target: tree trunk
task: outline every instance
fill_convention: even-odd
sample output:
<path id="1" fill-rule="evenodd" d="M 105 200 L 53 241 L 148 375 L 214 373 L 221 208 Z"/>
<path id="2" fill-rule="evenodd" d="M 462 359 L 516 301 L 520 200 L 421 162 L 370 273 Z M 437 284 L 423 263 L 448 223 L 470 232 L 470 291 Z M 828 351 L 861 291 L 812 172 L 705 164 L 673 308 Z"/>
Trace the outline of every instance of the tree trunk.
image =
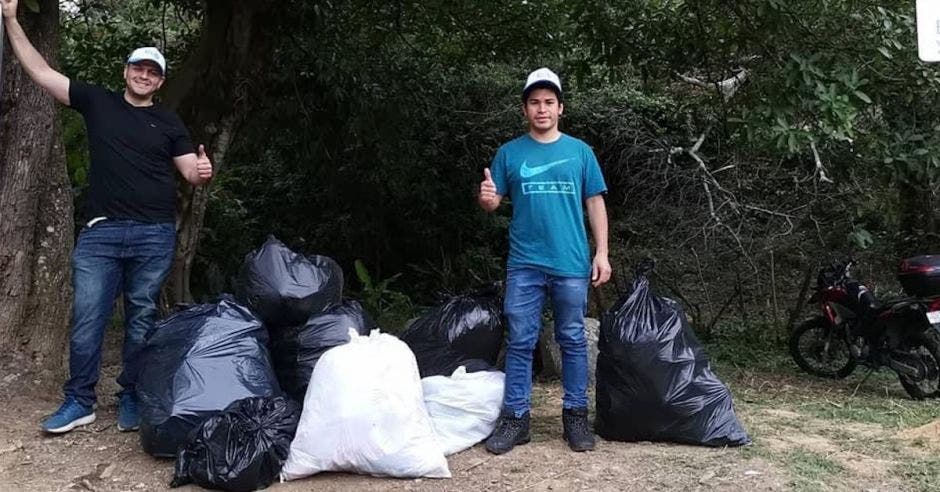
<path id="1" fill-rule="evenodd" d="M 70 257 L 73 244 L 72 195 L 67 173 L 56 104 L 52 97 L 29 79 L 4 42 L 4 79 L 0 120 L 0 260 L 0 351 L 26 353 L 44 370 L 60 375 L 64 369 L 69 318 L 71 310 L 71 276 Z M 58 53 L 58 27 L 59 13 L 57 0 L 39 0 L 40 14 L 35 14 L 24 8 L 20 8 L 19 19 L 36 48 L 51 63 L 55 63 Z"/>
<path id="2" fill-rule="evenodd" d="M 262 91 L 258 84 L 270 59 L 270 33 L 274 30 L 269 15 L 273 1 L 249 1 L 207 0 L 205 18 L 200 40 L 189 58 L 177 72 L 170 71 L 167 87 L 164 91 L 164 104 L 176 110 L 191 131 L 194 145 L 204 144 L 217 174 L 223 169 L 228 149 L 256 97 L 253 93 Z M 190 279 L 211 185 L 193 187 L 181 179 L 178 191 L 177 249 L 174 265 L 163 291 L 162 301 L 165 312 L 176 305 L 193 302 Z"/>

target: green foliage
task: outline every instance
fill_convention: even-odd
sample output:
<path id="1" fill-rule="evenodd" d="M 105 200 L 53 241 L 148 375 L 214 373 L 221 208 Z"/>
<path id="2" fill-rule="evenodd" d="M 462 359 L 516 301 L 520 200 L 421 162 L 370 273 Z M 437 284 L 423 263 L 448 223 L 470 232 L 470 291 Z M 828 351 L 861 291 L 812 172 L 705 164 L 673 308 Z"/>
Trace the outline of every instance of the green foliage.
<path id="1" fill-rule="evenodd" d="M 61 71 L 71 79 L 102 85 L 118 92 L 124 89 L 123 72 L 125 61 L 132 50 L 141 46 L 158 46 L 167 58 L 170 73 L 180 65 L 199 27 L 199 21 L 195 13 L 168 3 L 149 0 L 103 0 L 94 2 L 76 2 L 72 8 L 61 11 Z M 69 174 L 79 204 L 87 182 L 89 162 L 86 131 L 81 116 L 70 110 L 62 110 L 63 135 Z M 81 206 L 76 206 L 76 214 L 81 215 Z"/>
<path id="2" fill-rule="evenodd" d="M 838 474 L 844 470 L 841 464 L 823 454 L 803 449 L 798 449 L 788 453 L 787 462 L 795 478 L 794 486 L 798 490 L 818 490 L 825 486 L 831 476 Z"/>
<path id="3" fill-rule="evenodd" d="M 756 328 L 744 326 L 740 321 L 730 320 L 718 324 L 709 338 L 702 337 L 706 352 L 716 365 L 741 368 L 746 367 L 752 370 L 783 373 L 795 367 L 787 352 L 786 339 L 781 336 L 781 328 L 770 323 L 763 323 Z M 703 327 L 693 325 L 694 330 L 700 334 Z"/>
<path id="4" fill-rule="evenodd" d="M 872 234 L 864 228 L 856 227 L 849 235 L 849 242 L 859 250 L 864 250 L 869 248 L 874 243 L 874 239 Z"/>
<path id="5" fill-rule="evenodd" d="M 441 291 L 459 291 L 503 277 L 511 206 L 485 215 L 473 200 L 480 178 L 499 145 L 525 131 L 517 97 L 526 72 L 547 65 L 562 74 L 566 89 L 562 129 L 594 146 L 607 180 L 612 256 L 620 273 L 610 290 L 628 289 L 625 266 L 648 254 L 657 257 L 665 295 L 680 298 L 701 328 L 722 344 L 736 338 L 774 344 L 806 270 L 830 252 L 856 252 L 869 268 L 868 278 L 885 280 L 900 253 L 929 246 L 937 229 L 929 217 L 940 160 L 940 71 L 915 59 L 912 5 L 828 0 L 739 2 L 666 0 L 435 3 L 413 1 L 385 2 L 283 2 L 265 22 L 273 61 L 265 72 L 264 90 L 248 95 L 254 104 L 213 183 L 192 282 L 197 293 L 211 294 L 227 288 L 244 255 L 272 233 L 305 250 L 331 256 L 361 280 L 360 296 L 381 319 L 400 318 Z M 147 43 L 164 47 L 174 72 L 199 34 L 202 3 L 193 0 L 120 2 L 107 0 L 63 16 L 63 67 L 68 75 L 120 87 L 123 58 L 132 47 Z M 87 168 L 79 118 L 64 119 L 72 183 L 81 188 Z M 736 76 L 745 80 L 731 96 L 709 85 Z"/>
<path id="6" fill-rule="evenodd" d="M 871 134 L 872 144 L 883 141 L 887 130 L 898 136 L 910 132 L 911 119 L 902 115 L 927 111 L 936 115 L 935 105 L 923 106 L 938 97 L 937 78 L 940 71 L 917 61 L 912 3 L 884 7 L 879 1 L 847 2 L 836 0 L 736 3 L 717 1 L 692 2 L 651 0 L 623 5 L 617 2 L 580 2 L 575 14 L 580 35 L 595 60 L 604 63 L 601 70 L 612 73 L 624 64 L 643 70 L 646 83 L 659 87 L 671 82 L 674 72 L 689 74 L 707 81 L 720 81 L 746 69 L 748 78 L 741 95 L 721 103 L 724 112 L 739 112 L 740 118 L 733 119 L 752 143 L 770 144 L 793 155 L 808 151 L 811 143 L 829 147 L 851 143 L 864 148 L 863 158 L 874 164 L 888 156 L 873 152 L 867 141 L 854 142 Z M 930 128 L 936 118 L 920 118 L 916 126 Z"/>
<path id="7" fill-rule="evenodd" d="M 61 16 L 63 42 L 61 47 L 62 71 L 71 78 L 104 85 L 113 90 L 123 90 L 123 67 L 128 56 L 133 49 L 143 46 L 157 46 L 167 58 L 169 76 L 175 68 L 180 66 L 200 26 L 198 14 L 168 2 L 158 2 L 151 0 L 102 0 L 94 2 L 78 2 L 75 9 L 64 11 Z"/>
<path id="8" fill-rule="evenodd" d="M 88 156 L 88 144 L 84 124 L 80 115 L 74 111 L 63 109 L 61 115 L 63 125 L 63 141 L 67 151 L 66 155 L 68 171 L 72 184 L 74 188 L 82 189 L 87 186 Z"/>
<path id="9" fill-rule="evenodd" d="M 871 99 L 860 90 L 867 81 L 859 79 L 858 73 L 853 67 L 839 66 L 823 69 L 819 55 L 805 57 L 792 53 L 784 72 L 789 93 L 786 105 L 758 105 L 745 113 L 745 119 L 764 116 L 772 121 L 769 136 L 775 139 L 778 148 L 784 149 L 794 155 L 806 150 L 810 143 L 819 140 L 847 142 L 855 138 L 855 128 L 859 111 L 858 105 L 871 103 Z"/>
<path id="10" fill-rule="evenodd" d="M 381 280 L 374 280 L 361 260 L 355 260 L 354 265 L 356 276 L 361 286 L 357 294 L 367 312 L 375 316 L 377 324 L 385 331 L 392 333 L 398 333 L 404 326 L 406 321 L 414 315 L 415 308 L 411 300 L 406 294 L 390 288 L 390 284 L 400 277 L 400 273 Z"/>
<path id="11" fill-rule="evenodd" d="M 932 456 L 912 458 L 903 462 L 894 468 L 894 472 L 912 482 L 918 491 L 926 492 L 936 490 L 940 485 L 940 459 Z"/>

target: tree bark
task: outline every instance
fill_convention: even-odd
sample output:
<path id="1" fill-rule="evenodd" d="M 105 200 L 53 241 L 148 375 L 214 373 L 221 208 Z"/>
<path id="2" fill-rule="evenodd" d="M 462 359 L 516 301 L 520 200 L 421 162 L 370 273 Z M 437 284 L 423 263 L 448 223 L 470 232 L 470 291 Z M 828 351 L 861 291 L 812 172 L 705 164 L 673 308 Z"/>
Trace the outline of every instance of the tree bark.
<path id="1" fill-rule="evenodd" d="M 258 86 L 265 68 L 271 59 L 270 48 L 271 33 L 276 31 L 269 16 L 273 1 L 249 1 L 207 0 L 205 17 L 201 37 L 190 57 L 175 75 L 172 69 L 164 95 L 164 104 L 176 110 L 191 131 L 194 145 L 204 144 L 213 163 L 215 175 L 223 170 L 228 149 L 237 136 L 238 129 L 257 97 L 252 93 L 261 90 Z M 178 192 L 177 246 L 175 262 L 163 291 L 162 302 L 165 312 L 176 305 L 193 302 L 190 279 L 209 194 L 210 184 L 194 187 L 181 180 Z"/>
<path id="2" fill-rule="evenodd" d="M 43 370 L 59 375 L 63 372 L 72 296 L 70 259 L 73 243 L 73 206 L 56 104 L 53 98 L 28 78 L 4 41 L 4 79 L 0 120 L 0 260 L 0 350 L 25 352 Z M 57 0 L 39 0 L 40 13 L 35 14 L 24 8 L 20 8 L 19 19 L 36 48 L 50 63 L 55 64 L 58 54 L 58 33 L 59 13 Z"/>

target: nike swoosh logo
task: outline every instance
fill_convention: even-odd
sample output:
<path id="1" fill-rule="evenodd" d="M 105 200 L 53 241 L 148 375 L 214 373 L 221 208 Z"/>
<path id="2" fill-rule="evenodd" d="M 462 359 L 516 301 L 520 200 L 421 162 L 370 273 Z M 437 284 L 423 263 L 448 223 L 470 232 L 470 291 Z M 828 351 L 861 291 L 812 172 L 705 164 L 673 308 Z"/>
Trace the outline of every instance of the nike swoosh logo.
<path id="1" fill-rule="evenodd" d="M 529 178 L 545 172 L 554 167 L 572 160 L 571 158 L 559 160 L 550 162 L 546 164 L 534 167 L 530 167 L 527 165 L 527 161 L 524 161 L 519 172 L 523 178 Z"/>

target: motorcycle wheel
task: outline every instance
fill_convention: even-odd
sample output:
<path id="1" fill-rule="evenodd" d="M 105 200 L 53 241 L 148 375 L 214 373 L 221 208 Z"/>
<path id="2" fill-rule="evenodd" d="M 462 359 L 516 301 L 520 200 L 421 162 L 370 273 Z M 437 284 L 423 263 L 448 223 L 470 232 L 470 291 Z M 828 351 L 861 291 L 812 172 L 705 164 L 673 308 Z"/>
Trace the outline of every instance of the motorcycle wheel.
<path id="1" fill-rule="evenodd" d="M 940 396 L 940 347 L 936 339 L 926 334 L 921 334 L 914 337 L 911 346 L 911 352 L 919 357 L 924 374 L 923 378 L 913 378 L 899 374 L 900 381 L 906 392 L 913 398 L 918 400 Z"/>
<path id="2" fill-rule="evenodd" d="M 857 364 L 856 360 L 852 357 L 845 339 L 841 333 L 834 332 L 832 327 L 823 317 L 815 317 L 801 324 L 791 334 L 789 340 L 789 347 L 790 353 L 797 365 L 807 373 L 824 378 L 841 379 L 846 377 L 853 372 Z"/>

